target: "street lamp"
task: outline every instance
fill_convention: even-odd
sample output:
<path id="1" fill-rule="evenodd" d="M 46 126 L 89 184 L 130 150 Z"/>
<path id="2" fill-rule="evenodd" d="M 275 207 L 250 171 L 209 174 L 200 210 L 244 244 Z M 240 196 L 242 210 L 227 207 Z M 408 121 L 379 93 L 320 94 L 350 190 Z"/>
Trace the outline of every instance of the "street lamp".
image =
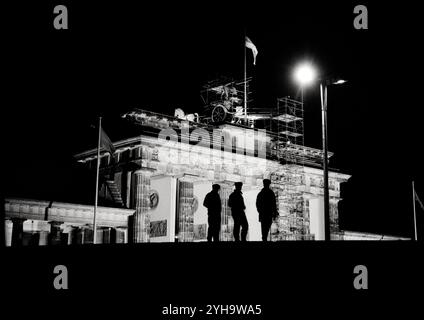
<path id="1" fill-rule="evenodd" d="M 322 133 L 323 155 L 324 190 L 324 228 L 325 240 L 331 240 L 330 229 L 329 196 L 328 169 L 328 147 L 327 124 L 327 87 L 330 85 L 339 85 L 345 83 L 347 80 L 339 79 L 319 79 L 320 85 L 321 108 L 322 114 Z M 317 72 L 313 66 L 309 63 L 302 63 L 295 68 L 294 77 L 295 81 L 300 84 L 302 91 L 304 86 L 310 85 L 316 81 Z"/>
<path id="2" fill-rule="evenodd" d="M 325 240 L 331 240 L 330 226 L 329 197 L 328 167 L 328 147 L 327 124 L 327 87 L 331 85 L 338 85 L 342 84 L 347 81 L 343 79 L 333 79 L 331 80 L 321 80 L 320 83 L 321 110 L 322 112 L 322 129 L 323 155 L 323 160 L 324 182 L 324 216 Z"/>

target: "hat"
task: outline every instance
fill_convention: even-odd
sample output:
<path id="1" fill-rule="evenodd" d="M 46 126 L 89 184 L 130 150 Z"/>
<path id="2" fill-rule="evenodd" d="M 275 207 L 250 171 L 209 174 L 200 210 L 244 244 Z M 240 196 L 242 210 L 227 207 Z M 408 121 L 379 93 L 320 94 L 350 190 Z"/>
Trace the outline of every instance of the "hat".
<path id="1" fill-rule="evenodd" d="M 213 190 L 219 190 L 220 189 L 220 185 L 218 184 L 213 184 L 212 187 Z"/>
<path id="2" fill-rule="evenodd" d="M 269 179 L 263 179 L 263 184 L 266 185 L 270 185 L 271 184 L 271 180 Z"/>
<path id="3" fill-rule="evenodd" d="M 235 182 L 235 186 L 238 187 L 240 187 L 244 184 L 241 182 Z"/>

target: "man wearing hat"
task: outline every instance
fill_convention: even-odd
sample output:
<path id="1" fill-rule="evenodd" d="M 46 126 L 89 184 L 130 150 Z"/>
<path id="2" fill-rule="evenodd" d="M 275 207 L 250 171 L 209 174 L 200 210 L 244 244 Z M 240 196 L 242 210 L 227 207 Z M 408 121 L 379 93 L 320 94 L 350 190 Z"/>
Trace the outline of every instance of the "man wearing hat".
<path id="1" fill-rule="evenodd" d="M 208 210 L 208 233 L 207 238 L 209 242 L 214 241 L 216 242 L 219 241 L 219 237 L 221 222 L 221 201 L 219 193 L 220 188 L 220 184 L 212 184 L 212 191 L 207 194 L 204 200 L 203 204 Z"/>
<path id="2" fill-rule="evenodd" d="M 273 220 L 278 216 L 278 212 L 276 204 L 276 198 L 274 192 L 270 188 L 271 181 L 268 179 L 263 179 L 263 189 L 259 193 L 257 197 L 256 204 L 257 210 L 259 214 L 259 222 L 261 222 L 262 240 L 267 241 L 269 231 Z"/>
<path id="3" fill-rule="evenodd" d="M 228 205 L 232 211 L 232 215 L 234 222 L 234 228 L 233 232 L 235 241 L 240 241 L 240 226 L 241 228 L 241 240 L 246 241 L 247 234 L 248 230 L 248 224 L 246 216 L 244 211 L 246 207 L 245 206 L 244 201 L 241 190 L 243 185 L 242 182 L 235 182 L 235 189 L 229 197 L 228 201 Z"/>

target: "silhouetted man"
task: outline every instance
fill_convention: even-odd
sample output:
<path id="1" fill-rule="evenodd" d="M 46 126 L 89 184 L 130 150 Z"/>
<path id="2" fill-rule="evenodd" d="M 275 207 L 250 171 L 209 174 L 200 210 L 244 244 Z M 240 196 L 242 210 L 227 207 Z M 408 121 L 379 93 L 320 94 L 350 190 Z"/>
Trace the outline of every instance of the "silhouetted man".
<path id="1" fill-rule="evenodd" d="M 268 179 L 263 179 L 263 189 L 259 193 L 256 200 L 256 204 L 257 210 L 259 214 L 259 222 L 261 222 L 262 240 L 267 241 L 269 231 L 273 220 L 278 216 L 278 212 L 276 204 L 276 198 L 274 192 L 270 188 L 271 181 Z"/>
<path id="2" fill-rule="evenodd" d="M 208 234 L 207 238 L 209 242 L 213 240 L 215 242 L 219 241 L 219 235 L 221 223 L 221 200 L 219 195 L 220 185 L 218 184 L 212 184 L 212 191 L 207 194 L 204 200 L 203 204 L 208 210 Z"/>
<path id="3" fill-rule="evenodd" d="M 228 201 L 228 205 L 232 211 L 232 215 L 234 222 L 234 228 L 233 232 L 235 241 L 240 241 L 240 226 L 241 228 L 241 240 L 246 241 L 247 234 L 248 230 L 248 224 L 247 219 L 245 213 L 245 206 L 244 201 L 241 190 L 243 185 L 242 182 L 235 182 L 235 189 L 229 197 Z"/>

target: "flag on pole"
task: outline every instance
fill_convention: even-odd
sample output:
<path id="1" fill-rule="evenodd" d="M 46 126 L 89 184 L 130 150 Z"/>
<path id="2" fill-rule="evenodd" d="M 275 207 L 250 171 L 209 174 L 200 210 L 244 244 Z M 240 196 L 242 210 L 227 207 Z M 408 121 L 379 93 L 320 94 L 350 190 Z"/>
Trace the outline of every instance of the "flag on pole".
<path id="1" fill-rule="evenodd" d="M 419 197 L 418 196 L 418 195 L 414 189 L 415 197 L 415 198 L 419 204 L 422 210 L 424 211 L 424 206 Z"/>
<path id="2" fill-rule="evenodd" d="M 101 130 L 101 140 L 100 138 L 101 147 L 102 147 L 108 151 L 106 152 L 109 152 L 111 156 L 115 153 L 115 149 L 112 143 L 112 142 L 103 129 L 102 127 Z"/>
<path id="3" fill-rule="evenodd" d="M 254 60 L 253 64 L 256 65 L 256 57 L 258 53 L 258 51 L 256 47 L 250 39 L 246 36 L 245 39 L 245 46 L 250 49 L 252 50 Z"/>

